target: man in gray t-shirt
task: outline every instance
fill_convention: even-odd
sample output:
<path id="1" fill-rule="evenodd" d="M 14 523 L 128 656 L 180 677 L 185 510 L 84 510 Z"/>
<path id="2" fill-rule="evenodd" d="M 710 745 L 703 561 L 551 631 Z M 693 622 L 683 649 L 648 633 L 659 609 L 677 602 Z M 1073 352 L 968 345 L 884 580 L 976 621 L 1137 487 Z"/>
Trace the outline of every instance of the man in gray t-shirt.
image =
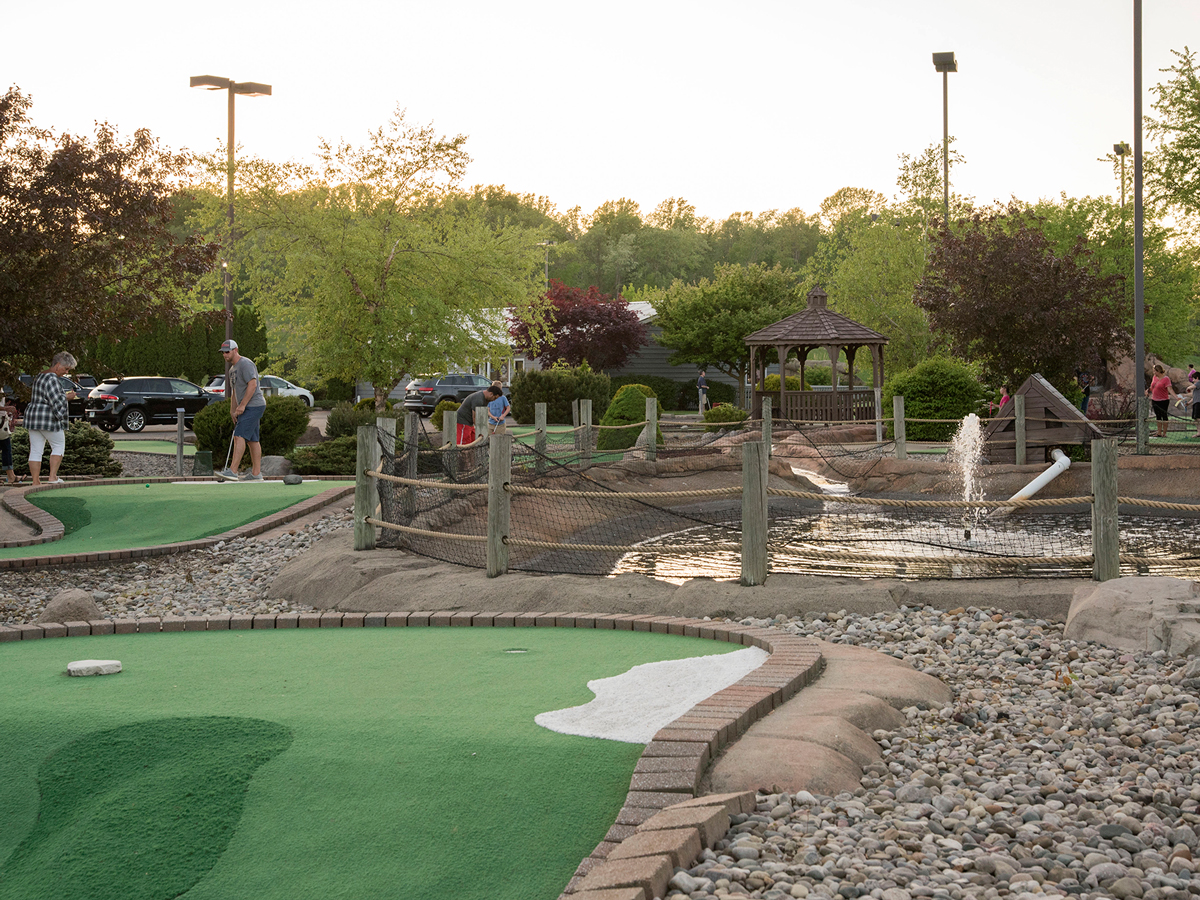
<path id="1" fill-rule="evenodd" d="M 230 403 L 230 412 L 234 425 L 234 434 L 231 447 L 232 461 L 217 477 L 221 480 L 239 480 L 237 472 L 245 449 L 249 445 L 251 461 L 251 473 L 241 477 L 241 481 L 262 481 L 261 468 L 261 449 L 259 424 L 266 407 L 266 401 L 259 385 L 258 371 L 253 361 L 240 355 L 236 341 L 226 340 L 221 346 L 221 352 L 227 356 L 229 364 L 229 375 L 226 385 L 226 394 Z"/>

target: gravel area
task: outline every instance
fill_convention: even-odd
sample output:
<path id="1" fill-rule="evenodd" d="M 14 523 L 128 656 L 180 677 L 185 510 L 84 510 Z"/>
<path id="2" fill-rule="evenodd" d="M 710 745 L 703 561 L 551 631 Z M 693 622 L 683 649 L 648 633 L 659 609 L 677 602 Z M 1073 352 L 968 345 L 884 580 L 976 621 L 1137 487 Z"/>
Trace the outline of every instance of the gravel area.
<path id="1" fill-rule="evenodd" d="M 906 709 L 909 725 L 895 733 L 875 732 L 884 761 L 869 768 L 856 792 L 831 798 L 807 794 L 759 794 L 757 814 L 737 816 L 729 834 L 692 869 L 677 869 L 669 898 L 714 896 L 876 898 L 1034 898 L 1054 895 L 1155 899 L 1200 895 L 1200 877 L 1194 876 L 1200 803 L 1195 726 L 1200 708 L 1200 660 L 1169 658 L 1162 653 L 1129 654 L 1063 639 L 1061 625 L 973 608 L 946 612 L 927 607 L 868 617 L 838 613 L 805 620 L 742 620 L 841 643 L 879 649 L 943 680 L 955 692 L 956 702 L 940 710 Z"/>

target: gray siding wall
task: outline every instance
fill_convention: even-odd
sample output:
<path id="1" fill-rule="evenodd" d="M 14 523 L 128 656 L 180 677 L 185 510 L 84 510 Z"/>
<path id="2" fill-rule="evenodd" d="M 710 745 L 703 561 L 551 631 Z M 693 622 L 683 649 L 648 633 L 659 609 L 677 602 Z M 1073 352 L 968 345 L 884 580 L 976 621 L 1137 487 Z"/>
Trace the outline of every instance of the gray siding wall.
<path id="1" fill-rule="evenodd" d="M 657 343 L 662 329 L 650 323 L 647 328 L 650 340 L 638 353 L 630 358 L 623 368 L 605 370 L 609 376 L 628 375 L 648 375 L 666 378 L 677 381 L 695 381 L 699 373 L 699 368 L 691 364 L 671 365 L 668 360 L 673 351 Z M 706 373 L 708 383 L 721 382 L 737 387 L 736 379 L 730 378 L 710 366 Z"/>

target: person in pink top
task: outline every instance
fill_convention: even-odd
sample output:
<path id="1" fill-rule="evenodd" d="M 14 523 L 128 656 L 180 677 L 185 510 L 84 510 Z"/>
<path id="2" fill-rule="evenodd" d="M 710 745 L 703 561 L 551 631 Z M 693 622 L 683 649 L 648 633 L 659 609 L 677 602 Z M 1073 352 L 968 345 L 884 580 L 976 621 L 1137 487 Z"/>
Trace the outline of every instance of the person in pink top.
<path id="1" fill-rule="evenodd" d="M 1154 374 L 1146 394 L 1150 399 L 1155 414 L 1157 429 L 1156 437 L 1163 438 L 1167 437 L 1169 400 L 1173 398 L 1179 403 L 1183 403 L 1174 390 L 1172 383 L 1161 364 L 1154 364 Z"/>

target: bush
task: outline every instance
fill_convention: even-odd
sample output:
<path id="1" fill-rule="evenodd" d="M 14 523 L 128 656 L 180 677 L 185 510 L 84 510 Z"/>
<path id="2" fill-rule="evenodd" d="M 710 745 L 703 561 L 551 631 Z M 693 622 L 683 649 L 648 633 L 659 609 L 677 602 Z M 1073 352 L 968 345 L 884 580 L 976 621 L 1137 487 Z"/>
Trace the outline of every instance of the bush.
<path id="1" fill-rule="evenodd" d="M 510 398 L 512 408 L 511 415 L 517 421 L 528 423 L 534 422 L 534 404 L 544 402 L 547 406 L 547 423 L 552 424 L 572 424 L 572 402 L 578 399 L 591 399 L 594 418 L 604 417 L 608 407 L 612 391 L 609 376 L 594 372 L 586 363 L 577 368 L 558 366 L 545 370 L 530 370 L 519 373 L 512 384 Z"/>
<path id="2" fill-rule="evenodd" d="M 262 455 L 287 455 L 295 449 L 296 441 L 307 431 L 309 420 L 309 409 L 300 397 L 270 396 L 260 424 Z M 226 400 L 211 404 L 196 414 L 193 424 L 197 449 L 212 451 L 214 460 L 223 459 L 231 443 L 234 425 L 230 416 L 230 402 Z"/>
<path id="3" fill-rule="evenodd" d="M 396 407 L 381 415 L 375 412 L 373 404 L 363 409 L 346 401 L 334 405 L 327 419 L 325 433 L 327 438 L 347 437 L 356 437 L 358 426 L 375 424 L 377 418 L 383 417 L 401 419 L 405 413 L 403 407 Z M 397 430 L 402 430 L 399 425 Z"/>
<path id="4" fill-rule="evenodd" d="M 750 416 L 748 412 L 730 404 L 721 403 L 714 405 L 705 411 L 703 419 L 707 423 L 705 431 L 710 432 L 715 432 L 737 428 Z"/>
<path id="5" fill-rule="evenodd" d="M 805 370 L 805 380 L 809 386 L 828 386 L 832 384 L 832 374 L 831 367 L 827 365 L 806 365 Z"/>
<path id="6" fill-rule="evenodd" d="M 905 419 L 952 419 L 956 421 L 947 423 L 906 422 L 906 438 L 920 441 L 948 441 L 958 428 L 957 421 L 969 414 L 978 412 L 986 393 L 973 367 L 960 361 L 941 357 L 935 357 L 924 361 L 906 372 L 895 375 L 888 379 L 883 388 L 883 409 L 891 410 L 893 396 L 904 396 Z"/>
<path id="7" fill-rule="evenodd" d="M 374 411 L 376 408 L 374 397 L 367 397 L 357 402 L 353 407 L 357 410 L 367 410 Z M 397 401 L 390 398 L 385 398 L 385 405 L 387 410 L 391 412 Z"/>
<path id="8" fill-rule="evenodd" d="M 720 404 L 736 405 L 737 400 L 735 386 L 722 382 L 710 382 L 708 393 L 708 397 L 709 403 L 713 406 Z M 698 397 L 693 398 L 698 402 Z M 693 396 L 697 392 L 693 390 Z"/>
<path id="9" fill-rule="evenodd" d="M 786 380 L 786 390 L 793 391 L 807 390 L 808 388 L 799 376 L 788 376 Z M 780 388 L 780 376 L 776 374 L 768 374 L 765 379 L 765 385 L 764 389 L 769 392 L 778 392 Z"/>
<path id="10" fill-rule="evenodd" d="M 331 377 L 313 393 L 317 399 L 331 402 L 331 404 L 343 401 L 353 401 L 356 386 L 353 382 Z"/>
<path id="11" fill-rule="evenodd" d="M 288 457 L 294 473 L 302 475 L 355 475 L 357 463 L 357 436 L 342 436 L 308 447 L 296 448 Z"/>
<path id="12" fill-rule="evenodd" d="M 437 432 L 441 432 L 444 427 L 444 415 L 448 412 L 455 412 L 460 408 L 461 404 L 455 401 L 447 400 L 442 400 L 436 406 L 431 416 L 431 425 Z"/>
<path id="13" fill-rule="evenodd" d="M 650 388 L 666 409 L 682 409 L 688 407 L 689 401 L 693 403 L 697 400 L 695 382 L 680 381 L 658 376 L 644 375 L 622 375 L 611 378 L 611 389 L 614 397 L 622 387 L 632 384 L 640 384 Z"/>
<path id="14" fill-rule="evenodd" d="M 654 393 L 647 385 L 631 384 L 621 388 L 613 398 L 600 423 L 605 426 L 631 425 L 645 421 L 646 417 L 645 399 L 655 397 Z M 635 445 L 642 431 L 633 427 L 618 429 L 600 429 L 597 441 L 597 449 L 606 451 L 627 449 Z M 662 432 L 658 430 L 655 441 L 659 444 L 663 443 Z M 658 416 L 662 416 L 662 404 L 658 403 Z"/>
<path id="15" fill-rule="evenodd" d="M 83 475 L 103 477 L 119 477 L 122 473 L 122 465 L 111 457 L 114 443 L 108 434 L 81 421 L 76 421 L 66 430 L 64 455 L 58 470 L 58 476 Z M 14 430 L 11 438 L 14 468 L 18 475 L 28 471 L 29 441 L 28 431 L 22 427 Z M 49 451 L 48 446 L 43 452 L 41 471 L 43 476 L 48 475 Z"/>

